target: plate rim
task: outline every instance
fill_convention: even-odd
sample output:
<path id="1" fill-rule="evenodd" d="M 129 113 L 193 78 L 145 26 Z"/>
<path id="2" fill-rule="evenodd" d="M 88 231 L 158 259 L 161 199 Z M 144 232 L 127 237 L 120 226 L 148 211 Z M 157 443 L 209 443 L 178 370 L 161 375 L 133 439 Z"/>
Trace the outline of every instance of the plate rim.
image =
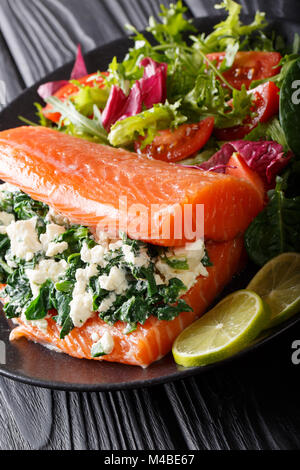
<path id="1" fill-rule="evenodd" d="M 255 353 L 258 349 L 262 348 L 269 342 L 282 335 L 290 329 L 300 321 L 300 312 L 283 323 L 279 329 L 273 329 L 271 333 L 261 339 L 256 341 L 232 356 L 220 361 L 204 366 L 199 366 L 188 368 L 184 368 L 169 375 L 142 380 L 134 380 L 130 382 L 108 383 L 91 384 L 79 383 L 50 381 L 34 378 L 4 369 L 0 366 L 0 376 L 28 385 L 54 390 L 80 392 L 101 392 L 118 391 L 145 388 L 158 385 L 167 384 L 195 376 L 199 376 L 209 371 L 217 369 L 223 366 L 228 366 L 232 363 L 242 360 L 244 356 L 251 352 Z M 79 359 L 83 361 L 88 361 L 88 359 Z M 125 367 L 129 367 L 125 364 L 121 364 Z M 97 360 L 94 365 L 97 366 Z M 140 367 L 138 366 L 129 366 L 131 367 Z M 44 347 L 42 344 L 38 346 Z"/>

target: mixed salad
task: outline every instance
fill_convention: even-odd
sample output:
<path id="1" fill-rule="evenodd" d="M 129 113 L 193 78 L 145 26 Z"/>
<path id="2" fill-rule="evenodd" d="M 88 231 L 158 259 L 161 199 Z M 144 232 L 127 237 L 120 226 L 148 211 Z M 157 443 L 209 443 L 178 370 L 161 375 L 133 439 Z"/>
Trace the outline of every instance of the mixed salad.
<path id="1" fill-rule="evenodd" d="M 282 37 L 273 32 L 266 32 L 267 23 L 264 13 L 257 12 L 252 23 L 245 25 L 240 20 L 241 6 L 233 0 L 225 0 L 215 8 L 227 10 L 227 18 L 216 25 L 210 34 L 198 33 L 191 21 L 184 18 L 185 8 L 180 0 L 168 8 L 162 6 L 161 23 L 150 17 L 147 33 L 143 34 L 128 26 L 133 35 L 133 45 L 121 62 L 115 56 L 106 71 L 88 74 L 79 46 L 77 59 L 70 80 L 47 83 L 40 87 L 39 93 L 48 104 L 43 108 L 37 104 L 40 125 L 58 129 L 63 132 L 108 145 L 127 148 L 153 158 L 220 172 L 224 171 L 231 154 L 237 150 L 251 168 L 259 173 L 264 182 L 267 193 L 265 209 L 254 221 L 246 233 L 246 245 L 250 258 L 260 266 L 279 253 L 287 251 L 300 251 L 300 196 L 298 183 L 300 174 L 300 118 L 297 106 L 299 99 L 295 85 L 300 78 L 300 36 L 296 35 L 292 45 L 286 45 Z"/>

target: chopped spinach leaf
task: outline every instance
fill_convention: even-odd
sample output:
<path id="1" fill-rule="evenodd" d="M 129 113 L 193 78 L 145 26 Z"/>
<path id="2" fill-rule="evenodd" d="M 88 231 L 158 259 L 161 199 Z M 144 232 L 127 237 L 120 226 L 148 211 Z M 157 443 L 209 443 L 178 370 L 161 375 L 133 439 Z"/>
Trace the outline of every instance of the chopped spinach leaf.
<path id="1" fill-rule="evenodd" d="M 188 270 L 189 268 L 188 262 L 186 258 L 182 259 L 178 258 L 173 258 L 165 256 L 163 258 L 162 256 L 162 261 L 170 266 L 171 268 L 179 270 Z"/>
<path id="2" fill-rule="evenodd" d="M 38 296 L 30 302 L 25 311 L 25 316 L 27 320 L 39 320 L 45 318 L 52 306 L 52 303 L 50 299 L 50 291 L 52 282 L 48 280 L 41 287 Z"/>
<path id="3" fill-rule="evenodd" d="M 12 193 L 13 197 L 13 210 L 19 220 L 24 220 L 29 219 L 36 216 L 43 218 L 47 215 L 49 208 L 47 205 L 41 202 L 33 200 L 30 196 L 20 191 L 18 192 Z"/>
<path id="4" fill-rule="evenodd" d="M 203 265 L 203 266 L 208 267 L 213 266 L 213 262 L 212 264 L 211 262 L 208 255 L 207 251 L 205 248 L 205 252 L 204 256 L 201 261 Z"/>
<path id="5" fill-rule="evenodd" d="M 4 291 L 4 299 L 7 295 L 9 300 L 5 305 L 3 310 L 8 318 L 12 318 L 19 317 L 21 313 L 23 308 L 29 303 L 32 298 L 32 294 L 28 278 L 26 277 L 24 272 L 24 268 L 22 266 L 18 269 L 14 269 L 12 273 L 8 276 L 7 280 L 7 284 Z"/>

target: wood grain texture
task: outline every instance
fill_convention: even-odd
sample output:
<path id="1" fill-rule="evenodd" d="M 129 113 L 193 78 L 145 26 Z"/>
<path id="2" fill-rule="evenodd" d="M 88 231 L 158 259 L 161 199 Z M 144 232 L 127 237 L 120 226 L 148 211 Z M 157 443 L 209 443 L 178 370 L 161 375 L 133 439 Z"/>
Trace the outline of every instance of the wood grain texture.
<path id="1" fill-rule="evenodd" d="M 242 12 L 246 15 L 254 15 L 258 11 L 268 11 L 268 17 L 285 18 L 293 21 L 300 18 L 298 0 L 276 0 L 278 1 L 270 0 L 239 0 L 239 2 L 242 6 Z M 209 0 L 185 0 L 185 4 L 189 7 L 191 14 L 196 17 L 210 16 L 215 11 L 214 6 L 215 3 L 222 3 Z"/>
<path id="2" fill-rule="evenodd" d="M 142 29 L 146 26 L 149 15 L 156 15 L 159 9 L 159 4 L 170 4 L 169 0 L 150 1 L 144 0 L 76 0 L 43 0 L 1 0 L 0 11 L 0 29 L 20 74 L 28 87 L 45 75 L 72 59 L 76 51 L 76 47 L 79 42 L 85 52 L 122 36 L 126 33 L 124 24 L 132 24 L 138 29 Z"/>
<path id="3" fill-rule="evenodd" d="M 291 342 L 300 337 L 300 326 L 293 331 L 287 333 L 270 348 L 266 348 L 248 358 L 204 375 L 172 384 L 125 392 L 103 393 L 72 393 L 39 389 L 0 378 L 0 449 L 53 449 L 57 450 L 84 449 L 126 450 L 145 449 L 149 450 L 244 449 L 300 449 L 300 415 L 298 403 L 298 381 L 299 369 L 291 364 Z M 149 14 L 156 14 L 160 3 L 169 4 L 167 0 L 54 0 L 0 0 L 0 80 L 6 81 L 9 101 L 24 88 L 73 57 L 78 41 L 82 44 L 85 52 L 123 35 L 125 23 L 130 23 L 141 29 L 145 27 Z M 274 14 L 280 17 L 291 15 L 289 1 L 245 1 L 246 12 L 251 14 L 259 7 L 264 10 L 266 4 L 271 5 Z M 196 16 L 210 15 L 213 11 L 213 0 L 186 0 L 190 13 Z"/>

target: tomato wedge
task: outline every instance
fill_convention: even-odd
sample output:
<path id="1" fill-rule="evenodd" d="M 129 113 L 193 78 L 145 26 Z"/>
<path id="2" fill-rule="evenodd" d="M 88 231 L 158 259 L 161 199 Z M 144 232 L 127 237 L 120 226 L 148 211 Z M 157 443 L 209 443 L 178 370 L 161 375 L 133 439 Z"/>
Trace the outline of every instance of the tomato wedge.
<path id="1" fill-rule="evenodd" d="M 77 80 L 81 85 L 93 87 L 97 86 L 101 89 L 104 85 L 103 81 L 104 83 L 103 77 L 97 74 L 93 73 L 78 79 Z M 79 88 L 73 83 L 70 82 L 61 88 L 53 95 L 62 101 L 64 101 L 79 91 Z M 56 123 L 58 123 L 60 119 L 60 113 L 51 113 L 52 106 L 48 103 L 43 109 L 43 114 L 50 120 Z M 92 77 L 96 77 L 93 81 Z"/>
<path id="2" fill-rule="evenodd" d="M 266 195 L 263 181 L 257 172 L 251 169 L 246 163 L 240 155 L 236 151 L 229 159 L 225 173 L 239 178 L 247 180 L 256 190 L 259 195 L 263 207 Z"/>
<path id="3" fill-rule="evenodd" d="M 247 118 L 243 125 L 220 129 L 215 129 L 214 134 L 218 140 L 224 141 L 241 139 L 251 131 L 260 122 L 265 122 L 275 115 L 279 112 L 279 88 L 271 81 L 254 88 L 254 89 L 248 92 L 254 95 L 253 111 L 257 114 L 252 118 Z"/>
<path id="4" fill-rule="evenodd" d="M 142 140 L 138 140 L 135 144 L 135 149 L 137 153 L 142 153 L 155 159 L 170 162 L 176 162 L 184 159 L 190 156 L 199 150 L 205 145 L 212 133 L 214 125 L 214 117 L 208 117 L 198 123 L 192 124 L 183 124 L 173 131 L 169 130 L 170 129 L 160 131 L 151 144 L 142 149 L 141 150 Z"/>
<path id="5" fill-rule="evenodd" d="M 281 54 L 277 52 L 244 51 L 241 51 L 236 54 L 234 62 L 231 68 L 223 73 L 223 75 L 230 85 L 240 90 L 243 84 L 249 89 L 251 82 L 255 80 L 265 79 L 276 75 L 280 70 L 279 63 L 281 59 Z M 225 52 L 219 52 L 217 53 L 213 53 L 207 54 L 207 58 L 211 61 L 215 61 L 218 68 L 225 57 Z"/>

